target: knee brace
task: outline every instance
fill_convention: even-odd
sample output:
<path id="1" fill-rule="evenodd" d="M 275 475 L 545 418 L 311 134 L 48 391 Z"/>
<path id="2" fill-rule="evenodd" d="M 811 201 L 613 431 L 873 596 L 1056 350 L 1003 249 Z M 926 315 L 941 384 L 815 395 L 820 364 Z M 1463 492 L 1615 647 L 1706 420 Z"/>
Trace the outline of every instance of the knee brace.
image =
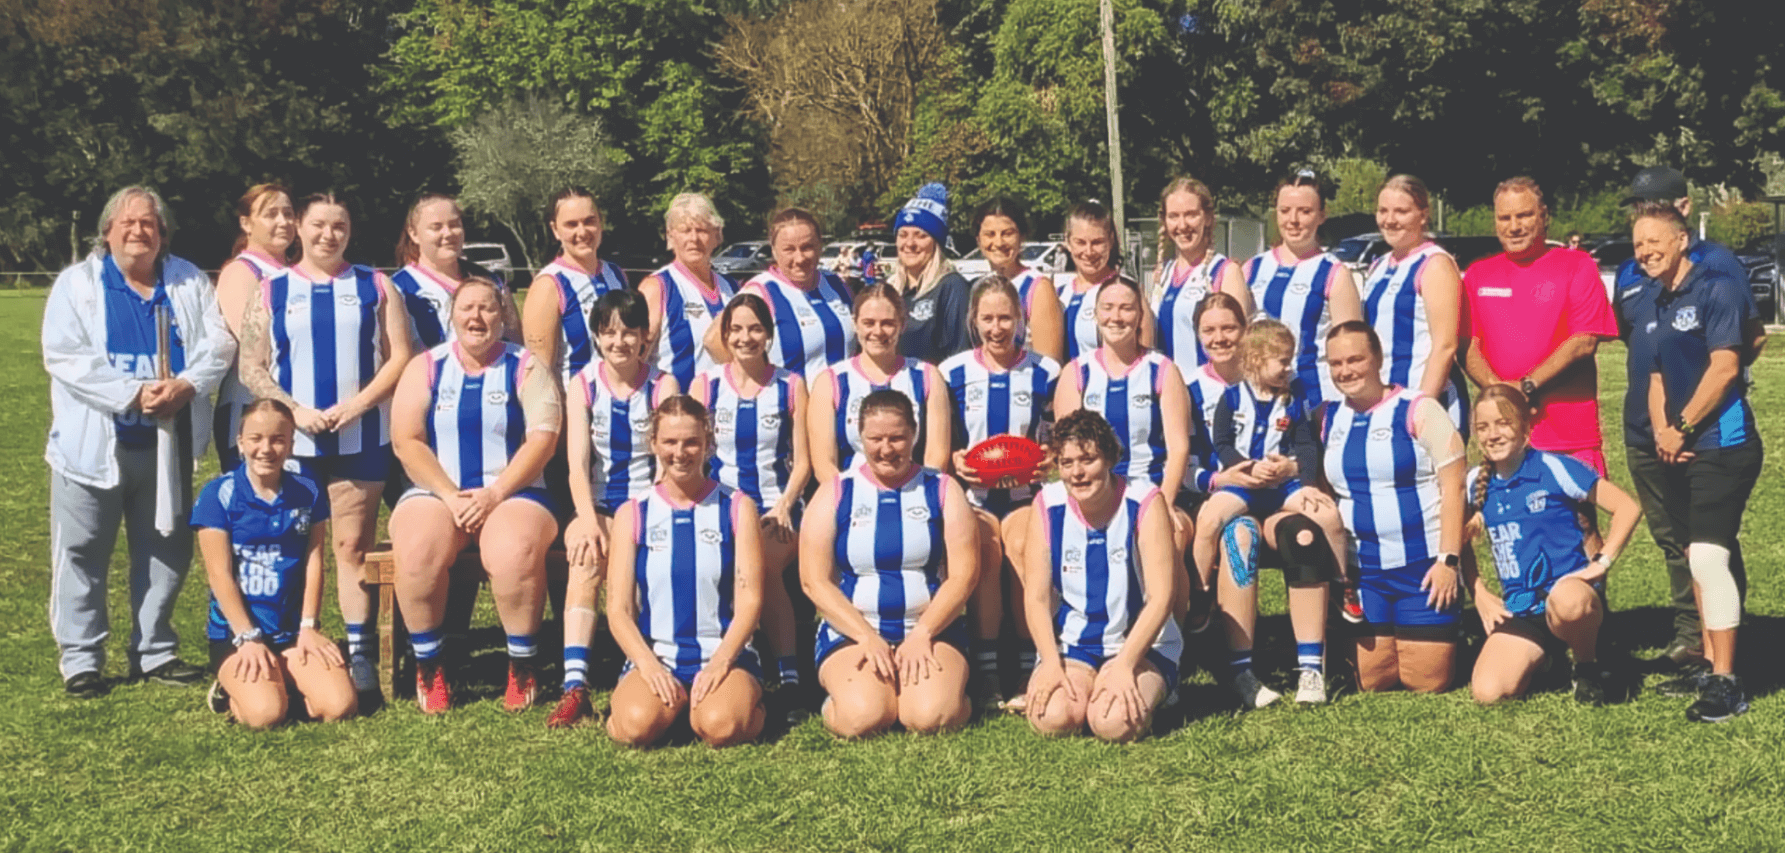
<path id="1" fill-rule="evenodd" d="M 1277 550 L 1282 559 L 1285 582 L 1293 585 L 1313 584 L 1330 581 L 1334 574 L 1335 558 L 1323 530 L 1312 518 L 1296 513 L 1276 523 Z"/>
<path id="2" fill-rule="evenodd" d="M 1741 612 L 1740 597 L 1730 565 L 1730 550 L 1720 545 L 1696 542 L 1688 545 L 1688 562 L 1693 579 L 1699 586 L 1703 625 L 1710 630 L 1727 630 L 1739 627 Z"/>
<path id="3" fill-rule="evenodd" d="M 1257 522 L 1249 516 L 1239 516 L 1228 524 L 1222 534 L 1223 549 L 1227 557 L 1231 578 L 1240 589 L 1250 588 L 1255 582 L 1257 575 L 1257 547 L 1260 534 Z M 1245 545 L 1240 544 L 1239 532 L 1242 528 L 1250 534 Z"/>

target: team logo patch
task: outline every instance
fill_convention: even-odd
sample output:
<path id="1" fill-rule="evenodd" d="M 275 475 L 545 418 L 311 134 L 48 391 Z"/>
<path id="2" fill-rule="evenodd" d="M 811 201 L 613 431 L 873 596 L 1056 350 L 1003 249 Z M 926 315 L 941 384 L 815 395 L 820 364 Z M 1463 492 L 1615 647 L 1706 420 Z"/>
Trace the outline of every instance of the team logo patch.
<path id="1" fill-rule="evenodd" d="M 1126 562 L 1128 555 L 1128 551 L 1123 548 L 1117 548 L 1109 551 L 1108 556 L 1109 561 L 1113 564 L 1120 564 Z"/>
<path id="2" fill-rule="evenodd" d="M 983 386 L 977 385 L 972 385 L 967 392 L 967 399 L 969 403 L 977 404 L 982 402 L 986 394 L 986 390 Z"/>
<path id="3" fill-rule="evenodd" d="M 1031 404 L 1032 398 L 1031 392 L 1023 391 L 1018 391 L 1013 396 L 1013 401 L 1017 406 L 1026 408 Z"/>
<path id="4" fill-rule="evenodd" d="M 1306 282 L 1297 281 L 1289 285 L 1288 290 L 1292 293 L 1299 295 L 1309 293 L 1310 287 Z"/>
<path id="5" fill-rule="evenodd" d="M 650 424 L 650 420 L 648 414 L 640 417 L 631 419 L 630 424 L 633 431 L 638 434 L 643 434 L 648 431 Z"/>
<path id="6" fill-rule="evenodd" d="M 1147 408 L 1151 406 L 1153 401 L 1152 395 L 1144 394 L 1140 394 L 1133 397 L 1131 403 L 1131 408 Z"/>
<path id="7" fill-rule="evenodd" d="M 1392 429 L 1385 427 L 1372 431 L 1369 436 L 1370 440 L 1375 441 L 1388 441 L 1392 436 Z"/>
<path id="8" fill-rule="evenodd" d="M 1286 431 L 1290 426 L 1290 420 L 1286 415 L 1277 419 L 1275 423 L 1275 429 L 1279 431 Z"/>
<path id="9" fill-rule="evenodd" d="M 684 314 L 687 319 L 697 319 L 706 315 L 706 308 L 703 304 L 690 303 L 685 306 Z"/>
<path id="10" fill-rule="evenodd" d="M 911 306 L 910 314 L 913 319 L 919 321 L 927 321 L 933 318 L 935 310 L 935 300 L 924 300 L 915 303 Z"/>
<path id="11" fill-rule="evenodd" d="M 761 416 L 760 423 L 765 430 L 777 430 L 781 422 L 781 415 L 778 413 L 772 413 Z"/>
<path id="12" fill-rule="evenodd" d="M 297 508 L 290 511 L 290 530 L 296 533 L 301 534 L 308 532 L 310 520 L 310 510 L 305 508 Z"/>
<path id="13" fill-rule="evenodd" d="M 1534 513 L 1543 511 L 1547 505 L 1548 492 L 1543 490 L 1538 490 L 1527 495 L 1526 500 L 1526 507 L 1529 512 Z"/>
<path id="14" fill-rule="evenodd" d="M 1673 329 L 1683 332 L 1690 331 L 1699 327 L 1699 322 L 1695 306 L 1683 306 L 1675 313 L 1672 323 Z"/>
<path id="15" fill-rule="evenodd" d="M 432 295 L 426 295 L 422 298 L 430 306 L 434 313 L 438 314 L 442 312 L 445 306 L 439 298 Z"/>
<path id="16" fill-rule="evenodd" d="M 1646 324 L 1645 329 L 1645 333 L 1653 333 L 1657 329 L 1658 323 L 1654 321 L 1651 321 Z"/>
<path id="17" fill-rule="evenodd" d="M 1094 409 L 1100 409 L 1103 403 L 1103 397 L 1101 393 L 1093 392 L 1084 396 L 1084 407 Z"/>

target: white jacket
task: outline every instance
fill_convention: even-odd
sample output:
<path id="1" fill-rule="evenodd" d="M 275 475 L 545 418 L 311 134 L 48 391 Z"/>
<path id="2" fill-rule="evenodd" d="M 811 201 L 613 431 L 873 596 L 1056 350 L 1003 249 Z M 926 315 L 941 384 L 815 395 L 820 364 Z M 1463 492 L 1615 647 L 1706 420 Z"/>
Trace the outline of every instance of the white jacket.
<path id="1" fill-rule="evenodd" d="M 113 488 L 120 482 L 116 461 L 114 417 L 127 411 L 146 382 L 112 366 L 105 347 L 106 319 L 101 276 L 103 258 L 95 254 L 61 271 L 52 287 L 45 310 L 42 329 L 43 362 L 50 377 L 52 422 L 44 457 L 52 470 L 72 480 L 97 488 Z M 164 260 L 163 279 L 183 340 L 186 368 L 178 375 L 197 390 L 191 402 L 191 458 L 197 460 L 209 447 L 212 395 L 233 362 L 237 346 L 224 321 L 209 277 L 189 261 L 170 255 Z"/>

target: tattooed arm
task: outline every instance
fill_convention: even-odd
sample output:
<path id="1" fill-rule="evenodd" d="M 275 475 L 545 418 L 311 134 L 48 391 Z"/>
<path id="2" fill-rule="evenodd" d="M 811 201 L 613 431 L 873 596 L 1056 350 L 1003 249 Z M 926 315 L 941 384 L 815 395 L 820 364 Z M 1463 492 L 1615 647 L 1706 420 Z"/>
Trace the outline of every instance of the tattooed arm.
<path id="1" fill-rule="evenodd" d="M 248 298 L 242 321 L 238 368 L 240 381 L 255 397 L 279 400 L 291 408 L 298 428 L 312 434 L 329 431 L 334 424 L 320 411 L 303 405 L 282 388 L 272 375 L 270 365 L 272 357 L 270 336 L 271 320 L 269 308 L 264 297 Z"/>

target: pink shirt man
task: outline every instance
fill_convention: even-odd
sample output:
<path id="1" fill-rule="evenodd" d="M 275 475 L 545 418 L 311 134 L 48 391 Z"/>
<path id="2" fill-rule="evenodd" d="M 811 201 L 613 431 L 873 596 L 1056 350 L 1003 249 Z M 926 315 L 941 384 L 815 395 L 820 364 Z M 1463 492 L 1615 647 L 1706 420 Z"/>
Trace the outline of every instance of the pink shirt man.
<path id="1" fill-rule="evenodd" d="M 1507 382 L 1518 383 L 1572 336 L 1588 334 L 1609 338 L 1617 336 L 1617 325 L 1594 260 L 1583 251 L 1552 247 L 1534 256 L 1515 260 L 1505 252 L 1480 260 L 1468 267 L 1463 280 L 1469 331 L 1493 372 Z M 1596 362 L 1589 357 L 1574 363 L 1543 386 L 1536 400 L 1538 412 L 1530 437 L 1531 445 L 1542 450 L 1591 457 L 1578 451 L 1598 451 L 1602 444 L 1598 418 Z"/>

